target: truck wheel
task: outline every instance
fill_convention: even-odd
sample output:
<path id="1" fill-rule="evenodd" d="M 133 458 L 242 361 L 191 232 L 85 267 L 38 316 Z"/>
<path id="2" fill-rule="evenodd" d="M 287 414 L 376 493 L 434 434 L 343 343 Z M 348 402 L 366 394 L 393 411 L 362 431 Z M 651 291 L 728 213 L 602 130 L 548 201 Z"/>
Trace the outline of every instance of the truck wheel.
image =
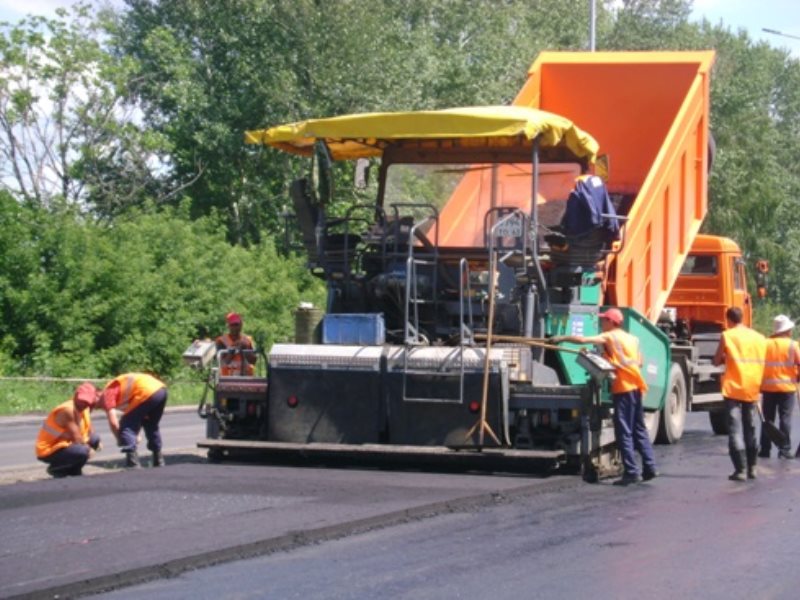
<path id="1" fill-rule="evenodd" d="M 729 431 L 727 416 L 727 412 L 723 410 L 717 410 L 708 412 L 711 426 L 713 433 L 717 435 L 727 435 Z"/>
<path id="2" fill-rule="evenodd" d="M 656 442 L 663 444 L 675 444 L 681 439 L 685 425 L 687 405 L 687 391 L 685 379 L 680 365 L 673 363 L 670 373 L 669 391 L 662 411 Z"/>
<path id="3" fill-rule="evenodd" d="M 658 435 L 661 411 L 644 411 L 644 420 L 649 436 L 651 444 L 655 442 Z"/>

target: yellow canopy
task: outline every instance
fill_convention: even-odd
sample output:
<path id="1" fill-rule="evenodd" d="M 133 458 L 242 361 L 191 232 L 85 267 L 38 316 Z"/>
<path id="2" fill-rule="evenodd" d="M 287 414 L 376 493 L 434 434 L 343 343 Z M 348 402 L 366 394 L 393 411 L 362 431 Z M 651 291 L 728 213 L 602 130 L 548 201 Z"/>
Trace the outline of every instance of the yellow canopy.
<path id="1" fill-rule="evenodd" d="M 270 145 L 291 153 L 306 156 L 312 155 L 315 141 L 325 140 L 334 160 L 348 160 L 381 155 L 384 147 L 402 140 L 487 140 L 490 145 L 506 146 L 511 138 L 530 140 L 540 135 L 540 147 L 565 147 L 579 159 L 587 158 L 593 163 L 598 150 L 598 144 L 592 136 L 576 127 L 570 120 L 552 113 L 522 106 L 483 106 L 430 111 L 355 114 L 323 119 L 315 119 L 282 125 L 264 130 L 246 131 L 245 143 Z"/>

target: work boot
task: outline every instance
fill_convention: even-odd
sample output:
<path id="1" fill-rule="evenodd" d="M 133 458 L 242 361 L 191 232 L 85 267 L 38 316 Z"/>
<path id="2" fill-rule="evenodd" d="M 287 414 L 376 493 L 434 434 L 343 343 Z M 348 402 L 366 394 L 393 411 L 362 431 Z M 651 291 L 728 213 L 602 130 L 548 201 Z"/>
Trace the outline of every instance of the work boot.
<path id="1" fill-rule="evenodd" d="M 655 469 L 644 469 L 642 475 L 642 481 L 649 481 L 654 479 L 660 475 L 659 471 Z"/>
<path id="2" fill-rule="evenodd" d="M 742 450 L 731 450 L 729 452 L 734 468 L 736 472 L 744 472 L 746 466 L 749 462 L 747 459 L 746 451 Z"/>
<path id="3" fill-rule="evenodd" d="M 136 469 L 141 468 L 141 466 L 137 452 L 135 450 L 125 452 L 126 457 L 124 466 L 127 468 Z"/>
<path id="4" fill-rule="evenodd" d="M 770 450 L 767 448 L 763 448 L 759 451 L 758 456 L 760 458 L 770 458 Z"/>
<path id="5" fill-rule="evenodd" d="M 620 486 L 626 486 L 639 483 L 642 481 L 642 477 L 637 474 L 631 474 L 625 473 L 621 478 L 613 482 L 613 485 Z"/>
<path id="6" fill-rule="evenodd" d="M 748 448 L 745 452 L 745 457 L 747 460 L 747 468 L 751 469 L 755 467 L 758 460 L 758 450 L 755 448 Z"/>
<path id="7" fill-rule="evenodd" d="M 746 481 L 745 470 L 745 466 L 747 463 L 746 456 L 747 456 L 745 451 L 730 450 L 730 454 L 734 467 L 734 473 L 729 476 L 729 479 L 733 481 Z"/>
<path id="8" fill-rule="evenodd" d="M 68 476 L 68 474 L 66 470 L 62 468 L 57 468 L 51 465 L 47 466 L 47 474 L 54 478 L 64 478 Z"/>
<path id="9" fill-rule="evenodd" d="M 746 453 L 747 465 L 747 479 L 757 479 L 756 471 L 757 457 L 757 452 L 755 447 L 751 449 L 747 449 Z"/>
<path id="10" fill-rule="evenodd" d="M 161 467 L 166 465 L 163 455 L 161 451 L 152 451 L 152 467 Z"/>

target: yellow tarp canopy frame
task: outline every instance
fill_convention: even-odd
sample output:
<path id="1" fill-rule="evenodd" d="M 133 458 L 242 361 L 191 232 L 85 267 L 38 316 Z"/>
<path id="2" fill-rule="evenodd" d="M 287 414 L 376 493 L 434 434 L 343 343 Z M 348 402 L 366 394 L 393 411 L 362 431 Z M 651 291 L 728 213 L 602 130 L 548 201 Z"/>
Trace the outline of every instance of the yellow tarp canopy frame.
<path id="1" fill-rule="evenodd" d="M 511 145 L 528 144 L 538 136 L 540 148 L 565 148 L 579 160 L 594 162 L 598 151 L 598 143 L 592 136 L 576 127 L 569 119 L 546 111 L 520 106 L 482 106 L 429 111 L 355 114 L 323 119 L 314 119 L 245 132 L 245 143 L 269 145 L 293 154 L 311 157 L 316 140 L 325 141 L 334 160 L 351 160 L 361 158 L 380 157 L 387 146 L 413 140 L 425 141 L 452 140 L 466 147 L 478 142 L 487 146 L 506 147 Z"/>

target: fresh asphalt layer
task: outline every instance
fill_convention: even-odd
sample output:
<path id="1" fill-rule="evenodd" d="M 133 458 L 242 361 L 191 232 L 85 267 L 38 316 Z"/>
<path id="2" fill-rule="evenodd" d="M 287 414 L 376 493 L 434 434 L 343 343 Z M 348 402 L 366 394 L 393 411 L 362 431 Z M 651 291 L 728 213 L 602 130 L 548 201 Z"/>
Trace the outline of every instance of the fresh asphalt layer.
<path id="1" fill-rule="evenodd" d="M 367 470 L 302 468 L 238 464 L 206 464 L 197 456 L 179 457 L 165 468 L 111 472 L 107 475 L 17 483 L 0 488 L 0 598 L 52 598 L 88 594 L 175 575 L 188 570 L 269 553 L 442 514 L 492 505 L 510 498 L 582 485 L 579 477 L 537 478 Z"/>

